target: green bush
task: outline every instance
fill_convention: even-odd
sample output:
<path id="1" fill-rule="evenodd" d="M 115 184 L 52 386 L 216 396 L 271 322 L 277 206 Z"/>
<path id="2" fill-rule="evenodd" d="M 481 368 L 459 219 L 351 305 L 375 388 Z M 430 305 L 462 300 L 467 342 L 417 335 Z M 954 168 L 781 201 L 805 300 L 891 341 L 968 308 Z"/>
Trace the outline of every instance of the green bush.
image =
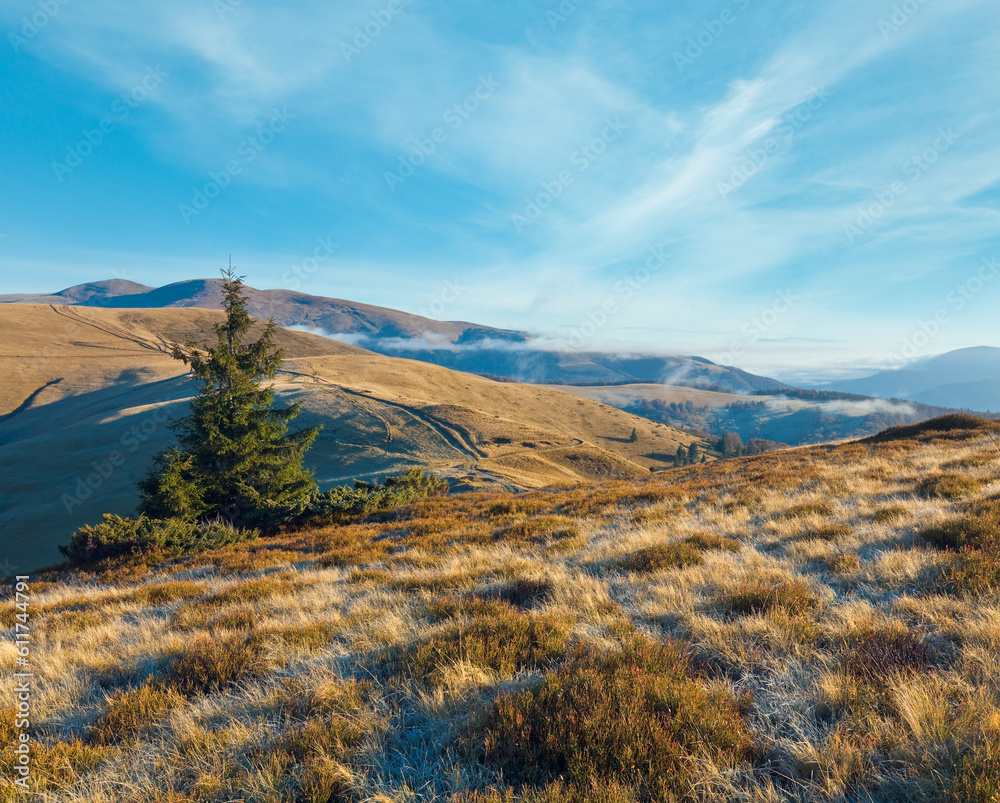
<path id="1" fill-rule="evenodd" d="M 141 515 L 137 518 L 125 518 L 112 514 L 105 514 L 103 523 L 95 525 L 86 525 L 72 535 L 70 545 L 60 545 L 59 549 L 72 563 L 85 564 L 111 559 L 151 556 L 167 558 L 205 549 L 212 549 L 257 538 L 259 531 L 238 529 L 221 522 L 199 524 L 178 519 L 157 520 Z"/>
<path id="2" fill-rule="evenodd" d="M 190 521 L 203 520 L 219 516 L 241 527 L 268 527 L 278 511 L 305 505 L 317 489 L 312 472 L 303 468 L 302 461 L 318 434 L 320 425 L 290 433 L 287 425 L 301 412 L 301 401 L 284 408 L 274 407 L 275 391 L 266 381 L 274 379 L 284 360 L 283 351 L 274 347 L 279 327 L 270 319 L 255 342 L 246 341 L 256 323 L 247 311 L 249 298 L 244 291 L 243 279 L 230 268 L 222 271 L 222 303 L 226 321 L 215 324 L 216 344 L 188 342 L 172 346 L 172 357 L 185 363 L 199 382 L 198 395 L 191 401 L 189 414 L 169 426 L 177 436 L 177 445 L 155 456 L 151 468 L 138 485 L 140 499 L 139 512 L 157 519 L 179 518 Z"/>
<path id="3" fill-rule="evenodd" d="M 341 486 L 315 495 L 300 515 L 296 517 L 300 521 L 323 521 L 336 522 L 350 516 L 364 516 L 392 509 L 399 506 L 434 496 L 445 495 L 448 491 L 448 483 L 418 467 L 402 475 L 387 477 L 381 485 L 355 480 L 353 487 Z"/>
<path id="4" fill-rule="evenodd" d="M 236 528 L 223 522 L 198 523 L 178 518 L 154 519 L 142 514 L 137 518 L 126 518 L 106 513 L 103 523 L 85 526 L 72 535 L 70 545 L 59 547 L 60 551 L 75 564 L 86 564 L 111 559 L 150 556 L 168 558 L 206 549 L 213 549 L 258 538 L 261 530 Z M 349 516 L 367 515 L 447 492 L 447 482 L 416 467 L 403 475 L 387 477 L 382 485 L 356 481 L 353 488 L 344 486 L 313 495 L 307 504 L 293 506 L 269 505 L 247 515 L 256 525 L 270 531 L 282 525 L 302 524 L 308 521 L 338 521 Z"/>

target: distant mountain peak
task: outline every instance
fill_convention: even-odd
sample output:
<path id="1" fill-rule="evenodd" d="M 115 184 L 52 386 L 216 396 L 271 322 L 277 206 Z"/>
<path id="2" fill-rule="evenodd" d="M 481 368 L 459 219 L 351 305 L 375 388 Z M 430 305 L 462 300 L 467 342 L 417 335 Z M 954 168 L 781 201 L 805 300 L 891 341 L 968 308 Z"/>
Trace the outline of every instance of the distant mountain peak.
<path id="1" fill-rule="evenodd" d="M 261 290 L 244 285 L 250 315 L 273 320 L 280 327 L 306 327 L 318 334 L 347 336 L 360 347 L 386 355 L 414 359 L 470 373 L 501 377 L 522 382 L 597 385 L 650 382 L 747 392 L 789 387 L 773 379 L 754 375 L 732 367 L 716 365 L 707 359 L 672 355 L 648 355 L 558 351 L 542 349 L 533 334 L 462 321 L 443 321 L 382 307 L 281 289 Z M 154 289 L 120 279 L 77 286 L 51 296 L 0 296 L 0 302 L 62 304 L 120 309 L 193 308 L 221 309 L 223 295 L 221 278 L 203 278 L 180 281 Z"/>
<path id="2" fill-rule="evenodd" d="M 148 292 L 154 288 L 122 278 L 111 279 L 77 285 L 61 291 L 55 295 L 78 295 L 88 292 L 99 292 L 108 295 L 128 295 Z"/>
<path id="3" fill-rule="evenodd" d="M 85 305 L 103 299 L 125 297 L 143 294 L 155 289 L 126 279 L 116 278 L 76 285 L 51 294 L 17 294 L 0 296 L 0 303 L 23 303 Z"/>
<path id="4" fill-rule="evenodd" d="M 868 377 L 835 383 L 831 386 L 839 390 L 884 398 L 897 398 L 959 409 L 988 411 L 1000 409 L 1000 347 L 977 346 L 960 349 L 921 359 L 895 370 L 882 371 Z"/>

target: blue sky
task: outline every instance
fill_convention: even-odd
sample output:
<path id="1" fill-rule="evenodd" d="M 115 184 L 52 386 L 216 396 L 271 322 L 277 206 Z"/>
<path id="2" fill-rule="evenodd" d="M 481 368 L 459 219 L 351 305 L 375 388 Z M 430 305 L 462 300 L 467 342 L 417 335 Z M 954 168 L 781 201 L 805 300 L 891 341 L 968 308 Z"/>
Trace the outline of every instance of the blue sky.
<path id="1" fill-rule="evenodd" d="M 4 58 L 0 60 L 0 292 L 42 292 L 115 275 L 153 286 L 217 274 L 230 255 L 254 287 L 292 289 L 569 338 L 593 330 L 585 346 L 694 354 L 789 378 L 865 370 L 964 346 L 996 345 L 1000 244 L 1000 8 L 994 0 L 631 2 L 436 2 L 389 0 L 285 5 L 259 0 L 187 0 L 151 5 L 106 0 L 3 3 Z"/>

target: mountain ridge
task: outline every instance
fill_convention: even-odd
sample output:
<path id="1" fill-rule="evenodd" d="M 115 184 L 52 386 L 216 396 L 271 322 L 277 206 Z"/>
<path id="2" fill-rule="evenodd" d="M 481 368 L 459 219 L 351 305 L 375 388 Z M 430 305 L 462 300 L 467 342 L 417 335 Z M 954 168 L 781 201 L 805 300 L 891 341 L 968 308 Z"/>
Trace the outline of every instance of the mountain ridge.
<path id="1" fill-rule="evenodd" d="M 790 387 L 773 378 L 759 377 L 734 367 L 720 366 L 701 357 L 631 355 L 547 348 L 545 341 L 524 332 L 462 321 L 440 321 L 388 308 L 285 290 L 260 290 L 245 285 L 249 312 L 256 317 L 273 318 L 279 326 L 302 328 L 324 336 L 341 337 L 361 347 L 384 355 L 418 360 L 469 373 L 500 376 L 528 383 L 609 384 L 624 382 L 665 382 L 696 387 L 719 387 L 728 391 L 748 393 L 766 389 Z M 51 295 L 0 297 L 0 303 L 67 303 L 56 299 L 80 298 L 74 305 L 113 308 L 221 308 L 220 279 L 192 279 L 152 289 L 130 283 L 129 292 L 116 295 L 109 286 L 115 281 L 76 286 Z"/>
<path id="2" fill-rule="evenodd" d="M 829 388 L 883 398 L 901 398 L 924 403 L 983 411 L 1000 411 L 1000 348 L 979 346 L 955 350 L 921 360 L 898 369 L 881 371 L 867 377 L 830 383 Z"/>

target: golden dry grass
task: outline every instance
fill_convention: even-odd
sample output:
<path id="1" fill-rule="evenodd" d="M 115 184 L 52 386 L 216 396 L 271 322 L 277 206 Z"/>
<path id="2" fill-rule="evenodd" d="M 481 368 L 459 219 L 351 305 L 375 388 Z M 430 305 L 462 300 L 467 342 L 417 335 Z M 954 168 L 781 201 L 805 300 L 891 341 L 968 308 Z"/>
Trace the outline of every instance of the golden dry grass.
<path id="1" fill-rule="evenodd" d="M 323 488 L 423 466 L 463 488 L 536 488 L 602 478 L 634 479 L 671 466 L 678 446 L 697 442 L 705 454 L 709 445 L 696 436 L 597 403 L 543 387 L 493 381 L 425 363 L 381 356 L 315 335 L 279 329 L 276 341 L 287 357 L 274 385 L 283 403 L 302 400 L 304 409 L 295 426 L 324 425 L 306 460 Z M 194 308 L 129 310 L 0 303 L 0 461 L 19 468 L 4 478 L 0 492 L 9 503 L 0 508 L 0 528 L 13 535 L 20 569 L 55 564 L 61 559 L 56 547 L 82 525 L 97 523 L 106 512 L 129 515 L 138 503 L 134 483 L 148 469 L 152 455 L 175 442 L 167 423 L 184 415 L 197 387 L 185 378 L 185 366 L 170 358 L 170 344 L 187 339 L 211 340 L 222 312 Z M 629 441 L 634 427 L 639 441 Z"/>
<path id="2" fill-rule="evenodd" d="M 796 450 L 675 470 L 637 482 L 618 481 L 523 494 L 475 493 L 419 502 L 385 517 L 297 533 L 154 565 L 116 565 L 98 571 L 38 576 L 33 597 L 36 751 L 33 799 L 73 803 L 169 801 L 579 801 L 935 801 L 996 803 L 1000 778 L 1000 587 L 991 572 L 996 565 L 1000 436 L 984 429 Z M 927 478 L 955 475 L 961 493 L 927 493 Z M 0 645 L 0 662 L 15 657 L 9 639 Z M 3 678 L 0 699 L 11 699 L 11 682 Z M 0 736 L 12 729 L 5 713 Z"/>

